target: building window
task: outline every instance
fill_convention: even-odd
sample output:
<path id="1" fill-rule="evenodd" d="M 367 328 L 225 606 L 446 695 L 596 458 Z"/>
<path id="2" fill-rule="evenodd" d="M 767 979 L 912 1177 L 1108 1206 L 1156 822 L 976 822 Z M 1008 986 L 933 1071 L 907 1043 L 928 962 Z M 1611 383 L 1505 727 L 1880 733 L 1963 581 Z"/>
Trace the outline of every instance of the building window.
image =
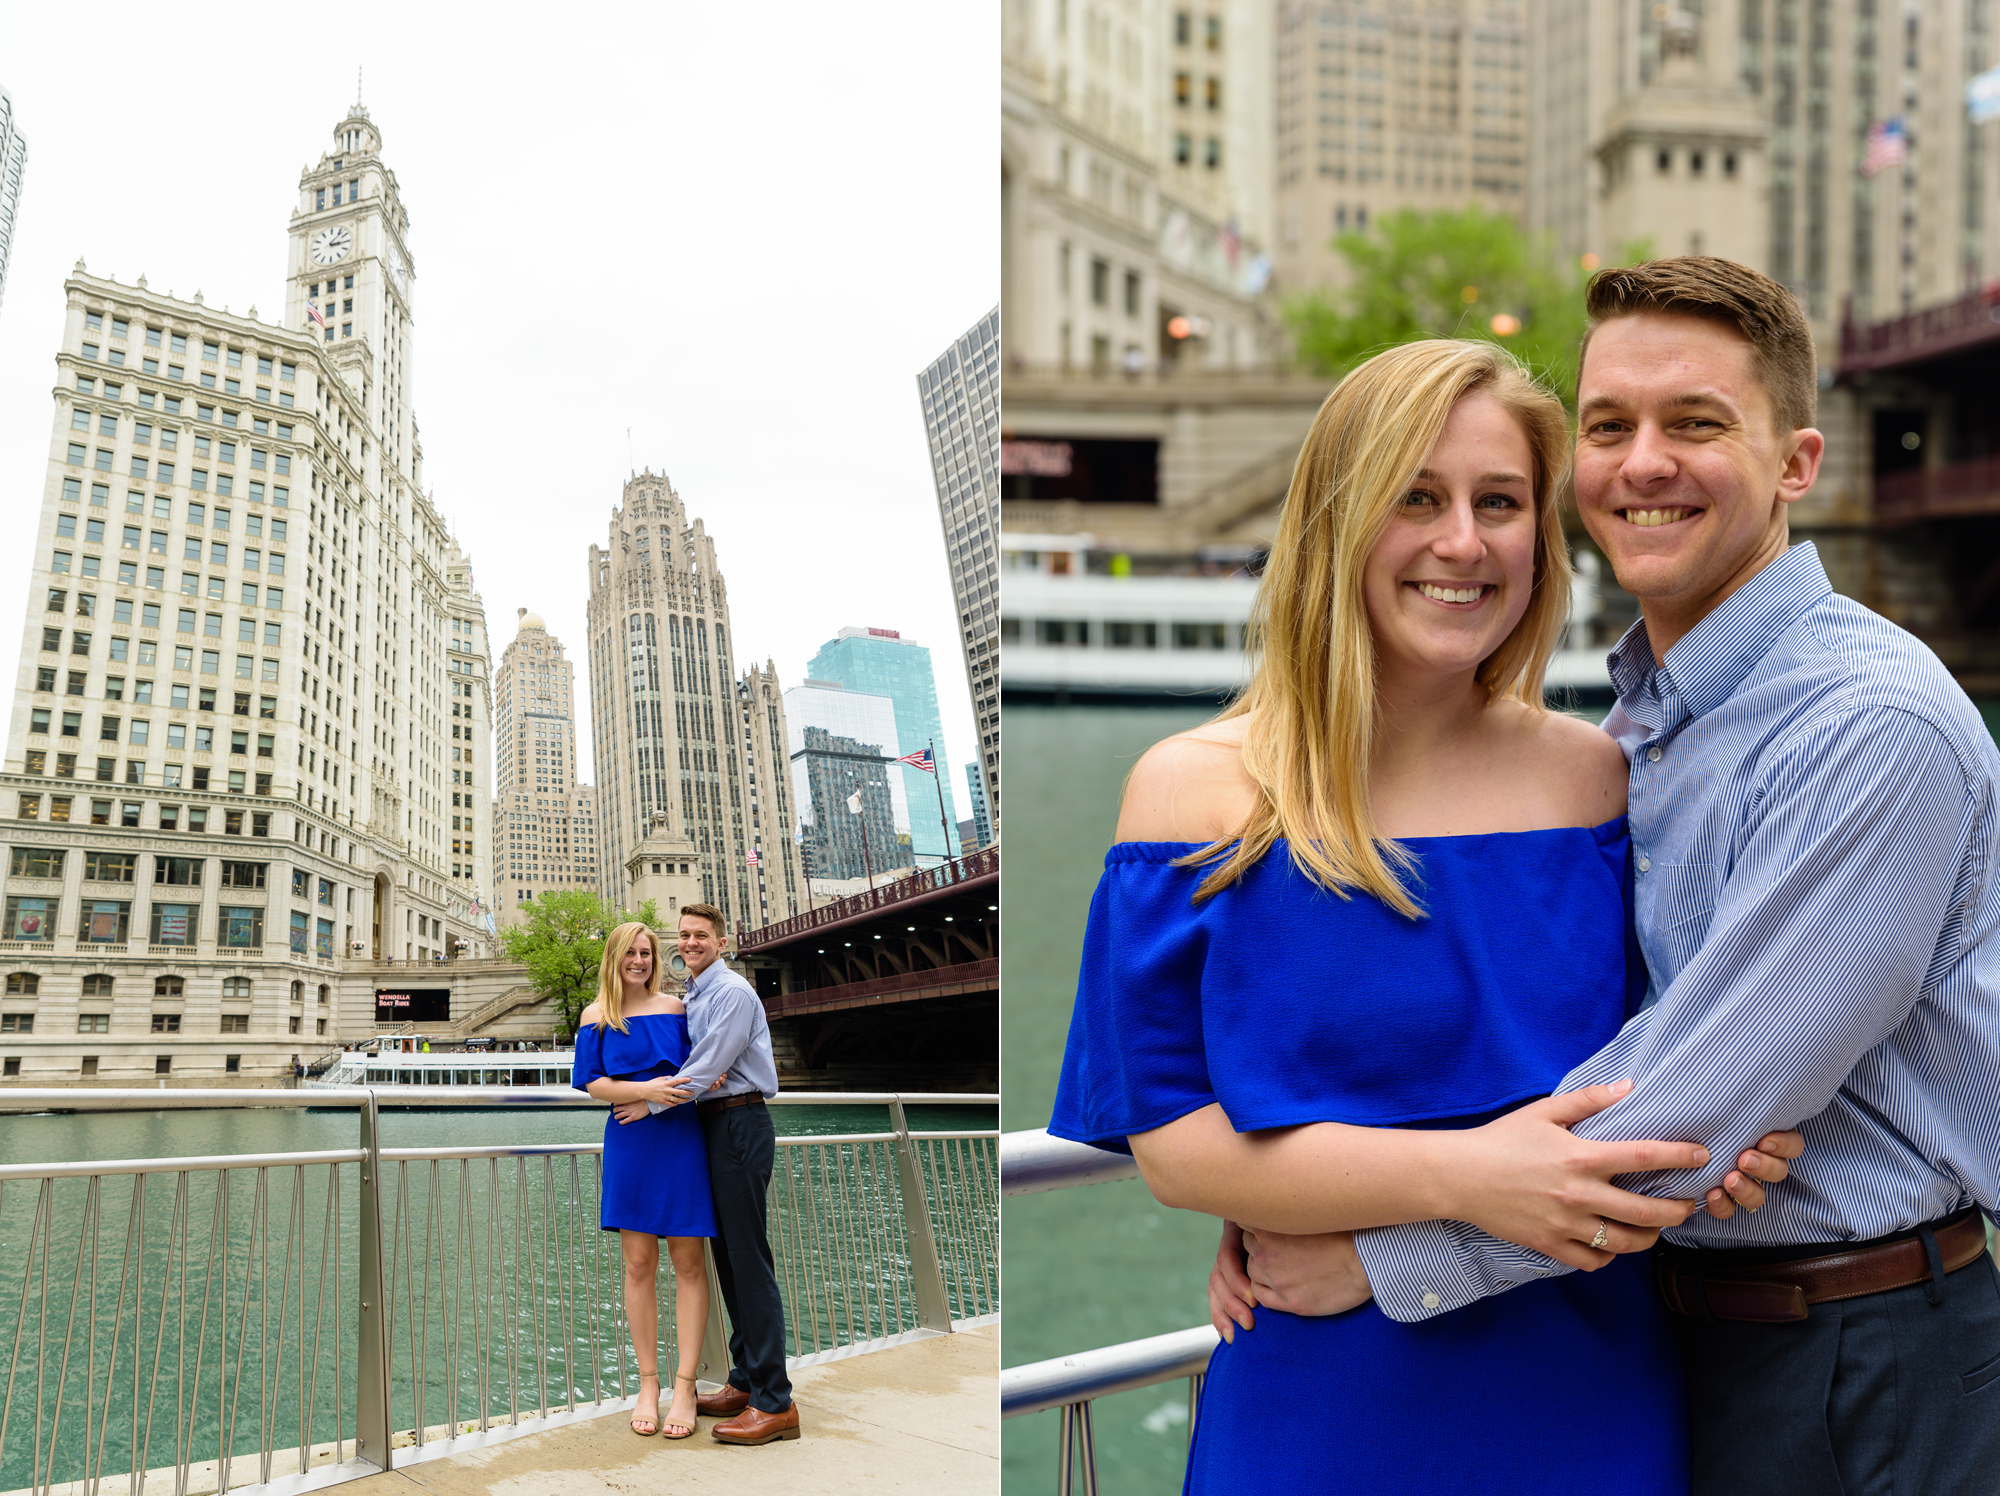
<path id="1" fill-rule="evenodd" d="M 110 1016 L 107 1012 L 98 1014 L 79 1014 L 77 1021 L 77 1032 L 88 1034 L 109 1033 Z M 94 1073 L 94 1061 L 86 1059 L 86 1073 Z"/>
<path id="2" fill-rule="evenodd" d="M 181 1031 L 181 1015 L 176 1013 L 156 1013 L 151 1016 L 151 1033 L 177 1033 Z"/>
<path id="3" fill-rule="evenodd" d="M 223 1014 L 220 1021 L 220 1032 L 226 1034 L 247 1034 L 249 1030 L 248 1014 Z"/>

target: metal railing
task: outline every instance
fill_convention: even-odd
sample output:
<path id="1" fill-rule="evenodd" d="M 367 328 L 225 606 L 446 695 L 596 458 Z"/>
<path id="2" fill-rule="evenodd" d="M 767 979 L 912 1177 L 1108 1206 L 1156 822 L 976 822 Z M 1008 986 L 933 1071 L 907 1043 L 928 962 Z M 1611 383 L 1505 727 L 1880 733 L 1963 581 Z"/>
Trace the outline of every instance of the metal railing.
<path id="1" fill-rule="evenodd" d="M 1011 1368 L 1001 1372 L 1001 1416 L 1004 1420 L 1060 1408 L 1057 1492 L 1069 1496 L 1079 1466 L 1084 1496 L 1096 1496 L 1097 1484 L 1091 1405 L 1096 1398 L 1184 1378 L 1188 1380 L 1188 1439 L 1194 1438 L 1203 1379 L 1211 1355 L 1220 1338 L 1214 1328 L 1206 1325 Z M 1000 1140 L 1002 1195 L 1011 1197 L 1138 1177 L 1137 1165 L 1130 1157 L 1052 1137 L 1044 1130 L 1005 1133 Z"/>
<path id="2" fill-rule="evenodd" d="M 755 950 L 822 927 L 929 895 L 935 891 L 999 874 L 999 848 L 987 847 L 967 856 L 926 869 L 884 885 L 841 898 L 767 926 L 739 930 L 737 945 L 739 952 Z"/>
<path id="3" fill-rule="evenodd" d="M 7 1108 L 105 1111 L 292 1106 L 356 1108 L 359 1147 L 311 1152 L 0 1165 L 0 1305 L 15 1310 L 11 1336 L 0 1329 L 0 1490 L 222 1492 L 258 1484 L 305 1491 L 539 1427 L 631 1406 L 637 1388 L 622 1307 L 622 1256 L 614 1235 L 600 1231 L 601 1144 L 394 1149 L 381 1146 L 377 1091 L 350 1088 L 312 1091 L 13 1091 Z M 793 1360 L 846 1355 L 998 1313 L 998 1132 L 912 1132 L 906 1104 L 996 1104 L 994 1095 L 810 1093 L 776 1101 L 886 1108 L 887 1132 L 781 1136 L 771 1189 L 771 1231 Z M 672 1352 L 684 1333 L 701 1336 L 704 1375 L 718 1380 L 728 1365 L 722 1306 L 711 1268 L 711 1314 L 706 1326 L 674 1325 L 671 1294 L 662 1295 L 661 1330 Z M 538 1105 L 520 1092 L 466 1090 L 446 1105 Z"/>

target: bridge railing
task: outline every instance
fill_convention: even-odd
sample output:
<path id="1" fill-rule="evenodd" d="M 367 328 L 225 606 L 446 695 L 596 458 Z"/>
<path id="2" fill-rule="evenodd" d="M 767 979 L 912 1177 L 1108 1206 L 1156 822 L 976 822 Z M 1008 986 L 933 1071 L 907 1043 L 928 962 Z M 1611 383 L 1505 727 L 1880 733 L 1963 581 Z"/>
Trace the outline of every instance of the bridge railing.
<path id="1" fill-rule="evenodd" d="M 358 1147 L 310 1152 L 0 1165 L 0 1326 L 0 1361 L 0 1488 L 42 1492 L 311 1490 L 486 1441 L 631 1405 L 637 1385 L 622 1301 L 622 1260 L 615 1234 L 600 1231 L 601 1145 L 383 1148 L 376 1091 L 348 1088 L 310 1091 L 8 1091 L 7 1108 L 107 1111 L 272 1106 L 351 1106 L 359 1115 Z M 998 1133 L 912 1131 L 907 1104 L 995 1104 L 988 1094 L 811 1093 L 777 1101 L 885 1108 L 886 1132 L 781 1136 L 770 1196 L 772 1238 L 794 1361 L 844 1355 L 993 1316 L 998 1311 Z M 710 1267 L 712 1315 L 705 1326 L 675 1325 L 672 1294 L 661 1294 L 662 1333 L 672 1355 L 685 1334 L 701 1337 L 703 1378 L 719 1381 L 728 1367 L 722 1305 Z M 520 1091 L 455 1094 L 455 1105 L 520 1107 Z"/>
<path id="2" fill-rule="evenodd" d="M 999 873 L 999 848 L 990 846 L 967 856 L 930 867 L 883 885 L 837 899 L 771 925 L 750 929 L 739 926 L 737 950 L 747 953 L 830 924 L 911 901 L 949 887 Z"/>
<path id="3" fill-rule="evenodd" d="M 1001 1416 L 1004 1420 L 1058 1408 L 1058 1496 L 1069 1496 L 1079 1471 L 1085 1496 L 1094 1496 L 1098 1489 L 1091 1407 L 1096 1398 L 1180 1379 L 1188 1380 L 1188 1437 L 1192 1440 L 1208 1361 L 1220 1337 L 1207 1325 L 1004 1369 L 1001 1375 Z M 1009 1197 L 1138 1177 L 1137 1165 L 1130 1157 L 1052 1137 L 1043 1130 L 1006 1133 L 1001 1139 L 1002 1194 Z"/>

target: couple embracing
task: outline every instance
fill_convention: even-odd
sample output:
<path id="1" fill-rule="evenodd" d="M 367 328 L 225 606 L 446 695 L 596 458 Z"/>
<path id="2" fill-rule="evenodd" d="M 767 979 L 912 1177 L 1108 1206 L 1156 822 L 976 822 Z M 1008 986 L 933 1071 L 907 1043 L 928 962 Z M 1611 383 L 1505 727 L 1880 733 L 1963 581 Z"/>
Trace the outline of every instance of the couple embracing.
<path id="1" fill-rule="evenodd" d="M 1189 1458 L 1188 1489 L 1685 1495 L 1991 1491 L 2000 1476 L 2000 1281 L 1985 1250 L 1985 1219 L 2000 1203 L 2000 867 L 1995 858 L 1997 751 L 1970 702 L 1921 643 L 1833 590 L 1812 546 L 1788 544 L 1787 507 L 1810 489 L 1822 461 L 1811 334 L 1788 291 L 1739 264 L 1695 256 L 1593 277 L 1573 444 L 1558 403 L 1491 345 L 1437 340 L 1392 349 L 1351 373 L 1326 401 L 1300 456 L 1260 594 L 1260 658 L 1248 692 L 1216 721 L 1154 747 L 1133 771 L 1092 910 L 1052 1133 L 1132 1153 L 1157 1197 L 1228 1221 L 1209 1289 L 1219 1331 Z M 1542 709 L 1542 674 L 1566 620 L 1569 569 L 1556 496 L 1568 469 L 1583 523 L 1643 612 L 1609 660 L 1619 701 L 1601 730 Z"/>
<path id="2" fill-rule="evenodd" d="M 624 1300 L 642 1381 L 631 1424 L 636 1434 L 688 1439 L 697 1429 L 697 1414 L 723 1417 L 710 1434 L 725 1444 L 761 1444 L 799 1437 L 799 1422 L 786 1369 L 784 1317 L 767 1230 L 766 1206 L 775 1153 L 774 1129 L 765 1101 L 779 1089 L 768 1027 L 756 992 L 722 961 L 724 918 L 714 906 L 688 903 L 680 911 L 677 946 L 689 972 L 685 1001 L 661 991 L 661 960 L 654 934 L 643 922 L 620 925 L 606 939 L 598 997 L 580 1016 L 572 1083 L 612 1106 L 604 1139 L 601 1227 L 620 1232 L 624 1266 Z M 729 1380 L 720 1391 L 702 1395 L 695 1380 L 710 1307 L 703 1239 L 719 1237 L 714 1263 L 731 1324 Z M 665 1237 L 674 1274 L 679 1365 L 664 1417 L 658 1363 L 657 1276 L 659 1240 Z"/>

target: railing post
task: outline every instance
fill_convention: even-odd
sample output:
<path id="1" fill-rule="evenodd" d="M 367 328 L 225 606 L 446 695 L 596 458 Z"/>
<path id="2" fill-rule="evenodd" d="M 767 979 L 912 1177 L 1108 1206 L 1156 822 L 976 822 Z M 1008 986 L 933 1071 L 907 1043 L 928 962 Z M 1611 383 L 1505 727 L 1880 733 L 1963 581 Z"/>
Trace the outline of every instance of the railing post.
<path id="1" fill-rule="evenodd" d="M 892 1097 L 889 1104 L 903 1207 L 904 1220 L 920 1326 L 948 1333 L 954 1329 L 924 1185 L 915 1147 L 900 1097 Z"/>
<path id="2" fill-rule="evenodd" d="M 719 1383 L 726 1383 L 731 1364 L 722 1295 L 714 1263 L 714 1238 L 705 1242 L 704 1263 L 709 1289 L 709 1311 L 703 1334 L 699 1373 L 712 1373 L 706 1379 Z M 677 1339 L 680 1332 L 677 1324 Z"/>
<path id="3" fill-rule="evenodd" d="M 361 1164 L 359 1239 L 356 1434 L 356 1449 L 359 1457 L 385 1471 L 392 1468 L 390 1399 L 389 1348 L 385 1332 L 387 1283 L 383 1265 L 379 1115 L 375 1093 L 371 1088 L 360 1112 L 361 1147 L 367 1155 Z"/>

